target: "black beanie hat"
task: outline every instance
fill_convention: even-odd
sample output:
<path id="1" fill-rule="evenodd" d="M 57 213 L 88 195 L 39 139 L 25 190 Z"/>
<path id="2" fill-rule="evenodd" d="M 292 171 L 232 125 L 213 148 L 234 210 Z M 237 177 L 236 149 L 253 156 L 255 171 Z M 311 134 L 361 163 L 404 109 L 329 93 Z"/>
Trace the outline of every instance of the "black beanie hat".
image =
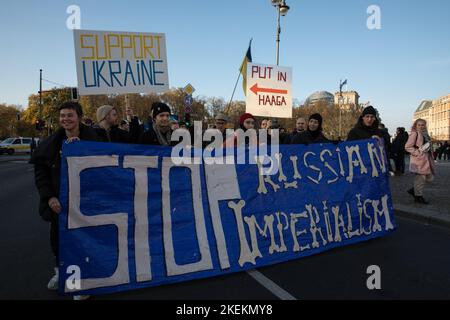
<path id="1" fill-rule="evenodd" d="M 309 118 L 309 120 L 313 119 L 318 121 L 319 123 L 318 131 L 322 130 L 322 124 L 323 120 L 322 116 L 318 113 L 314 113 L 316 114 L 312 114 Z"/>
<path id="2" fill-rule="evenodd" d="M 160 102 L 157 102 L 153 103 L 151 108 L 152 112 L 152 115 L 153 119 L 159 114 L 165 112 L 169 112 L 170 115 L 171 111 L 170 108 L 167 104 Z"/>
<path id="3" fill-rule="evenodd" d="M 374 107 L 373 106 L 370 106 L 366 107 L 363 111 L 362 116 L 364 117 L 366 115 L 370 114 L 375 116 L 376 118 L 377 113 Z"/>

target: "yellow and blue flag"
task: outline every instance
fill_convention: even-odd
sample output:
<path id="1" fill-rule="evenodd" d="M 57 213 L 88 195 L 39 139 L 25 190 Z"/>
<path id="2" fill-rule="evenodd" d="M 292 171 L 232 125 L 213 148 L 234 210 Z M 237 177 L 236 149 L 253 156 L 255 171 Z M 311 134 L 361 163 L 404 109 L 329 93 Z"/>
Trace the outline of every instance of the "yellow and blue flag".
<path id="1" fill-rule="evenodd" d="M 251 38 L 248 49 L 241 65 L 240 70 L 241 73 L 243 78 L 243 87 L 244 95 L 246 95 L 246 91 L 247 73 L 247 64 L 248 62 L 252 62 L 251 49 L 251 44 L 252 40 Z"/>

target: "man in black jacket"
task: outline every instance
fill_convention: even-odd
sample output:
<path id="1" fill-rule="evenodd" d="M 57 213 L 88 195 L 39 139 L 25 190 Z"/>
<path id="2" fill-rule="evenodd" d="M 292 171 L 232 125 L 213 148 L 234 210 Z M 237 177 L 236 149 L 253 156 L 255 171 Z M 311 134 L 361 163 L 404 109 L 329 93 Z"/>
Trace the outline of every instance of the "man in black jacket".
<path id="1" fill-rule="evenodd" d="M 357 123 L 352 130 L 348 133 L 347 141 L 358 140 L 370 139 L 375 137 L 382 138 L 383 136 L 382 132 L 378 129 L 379 121 L 377 118 L 377 112 L 373 106 L 369 106 L 364 109 L 362 114 L 359 118 Z"/>
<path id="2" fill-rule="evenodd" d="M 390 159 L 393 159 L 392 153 L 392 149 L 391 136 L 388 130 L 383 123 L 379 123 L 379 129 L 382 135 L 382 136 L 384 143 L 385 148 L 388 161 L 388 168 L 391 175 L 395 175 L 393 170 L 392 167 Z"/>
<path id="3" fill-rule="evenodd" d="M 129 124 L 129 132 L 121 129 L 118 124 L 119 124 L 117 111 L 114 106 L 107 105 L 103 105 L 97 109 L 96 115 L 97 117 L 97 124 L 94 128 L 97 134 L 103 142 L 128 143 L 136 143 L 139 137 L 140 133 L 140 128 L 139 121 L 137 117 L 131 116 L 131 120 Z"/>
<path id="4" fill-rule="evenodd" d="M 139 144 L 155 145 L 168 146 L 174 146 L 179 142 L 171 141 L 171 137 L 172 131 L 170 127 L 170 118 L 171 112 L 170 108 L 167 104 L 160 102 L 156 102 L 152 104 L 152 122 L 149 128 L 146 132 L 142 133 L 138 141 Z"/>
<path id="5" fill-rule="evenodd" d="M 406 155 L 405 146 L 409 136 L 404 127 L 398 127 L 397 130 L 395 139 L 393 140 L 392 147 L 392 154 L 395 164 L 395 171 L 397 175 L 401 175 L 405 173 L 405 153 Z"/>
<path id="6" fill-rule="evenodd" d="M 35 174 L 35 183 L 40 196 L 39 213 L 44 220 L 50 222 L 50 242 L 52 250 L 56 260 L 55 274 L 49 282 L 47 286 L 49 290 L 56 290 L 58 287 L 58 265 L 59 259 L 58 250 L 59 242 L 58 215 L 61 211 L 61 204 L 59 199 L 61 151 L 64 141 L 71 142 L 78 140 L 100 141 L 98 137 L 93 129 L 81 123 L 81 119 L 83 114 L 81 105 L 75 102 L 65 102 L 59 108 L 59 116 L 60 128 L 52 135 L 39 144 L 32 156 L 30 163 L 34 164 Z"/>
<path id="7" fill-rule="evenodd" d="M 296 127 L 292 133 L 287 136 L 285 143 L 287 144 L 291 144 L 295 137 L 296 136 L 302 133 L 306 130 L 306 122 L 305 118 L 301 117 L 298 117 L 296 121 Z"/>

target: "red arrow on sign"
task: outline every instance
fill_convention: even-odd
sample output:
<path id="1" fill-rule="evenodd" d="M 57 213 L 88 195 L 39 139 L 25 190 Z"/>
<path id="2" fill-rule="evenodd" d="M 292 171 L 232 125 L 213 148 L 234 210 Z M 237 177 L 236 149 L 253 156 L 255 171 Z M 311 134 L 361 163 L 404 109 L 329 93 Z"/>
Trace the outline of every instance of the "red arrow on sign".
<path id="1" fill-rule="evenodd" d="M 256 96 L 259 93 L 257 92 L 275 93 L 282 94 L 286 94 L 289 92 L 286 90 L 275 89 L 267 88 L 259 88 L 257 83 L 251 87 L 250 90 L 255 93 Z"/>

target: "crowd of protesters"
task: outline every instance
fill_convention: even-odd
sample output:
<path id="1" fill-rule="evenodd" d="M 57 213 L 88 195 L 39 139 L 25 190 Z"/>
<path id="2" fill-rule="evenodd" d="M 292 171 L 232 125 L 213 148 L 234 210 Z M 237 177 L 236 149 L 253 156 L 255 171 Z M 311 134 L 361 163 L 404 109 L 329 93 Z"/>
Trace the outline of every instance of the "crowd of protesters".
<path id="1" fill-rule="evenodd" d="M 438 142 L 433 144 L 432 149 L 433 147 L 433 156 L 434 160 L 439 160 L 450 161 L 450 146 L 446 140 L 444 143 Z"/>
<path id="2" fill-rule="evenodd" d="M 55 275 L 50 279 L 47 288 L 55 291 L 58 287 L 58 215 L 61 211 L 61 204 L 59 198 L 61 150 L 63 143 L 70 143 L 77 140 L 119 143 L 134 143 L 148 145 L 172 146 L 179 142 L 171 140 L 172 133 L 178 129 L 188 129 L 184 123 L 178 121 L 171 113 L 171 109 L 167 104 L 160 102 L 154 103 L 151 108 L 151 116 L 144 124 L 135 116 L 130 108 L 126 108 L 127 120 L 119 120 L 117 109 L 107 105 L 98 107 L 96 115 L 97 123 L 87 125 L 82 122 L 83 116 L 82 106 L 75 102 L 67 102 L 59 106 L 59 117 L 60 129 L 39 144 L 32 156 L 31 161 L 35 169 L 35 183 L 40 194 L 39 212 L 42 218 L 50 223 L 50 244 L 55 257 Z M 426 127 L 426 121 L 420 119 L 414 122 L 410 136 L 404 128 L 397 128 L 396 135 L 392 142 L 388 130 L 379 121 L 376 109 L 369 105 L 363 111 L 354 127 L 349 131 L 347 141 L 375 138 L 384 143 L 388 158 L 394 160 L 396 174 L 405 174 L 405 155 L 411 154 L 410 171 L 415 174 L 414 186 L 407 192 L 414 197 L 415 201 L 424 204 L 428 203 L 423 197 L 423 190 L 426 183 L 432 181 L 435 173 L 434 158 L 449 158 L 449 145 L 446 143 L 433 149 Z M 288 144 L 338 143 L 325 136 L 323 130 L 323 117 L 318 113 L 312 114 L 307 118 L 299 117 L 292 132 L 288 133 L 275 120 L 263 119 L 258 126 L 258 120 L 250 113 L 240 115 L 238 127 L 244 131 L 251 129 L 262 129 L 267 130 L 268 143 L 270 143 L 275 129 L 279 129 L 279 143 Z M 230 127 L 229 118 L 221 112 L 215 118 L 214 128 L 222 135 L 224 147 L 236 146 L 238 142 L 236 135 L 226 136 L 226 129 Z M 249 145 L 258 143 L 257 138 L 243 141 Z M 89 296 L 74 296 L 74 299 L 85 299 Z M 389 171 L 393 171 L 390 164 Z"/>

